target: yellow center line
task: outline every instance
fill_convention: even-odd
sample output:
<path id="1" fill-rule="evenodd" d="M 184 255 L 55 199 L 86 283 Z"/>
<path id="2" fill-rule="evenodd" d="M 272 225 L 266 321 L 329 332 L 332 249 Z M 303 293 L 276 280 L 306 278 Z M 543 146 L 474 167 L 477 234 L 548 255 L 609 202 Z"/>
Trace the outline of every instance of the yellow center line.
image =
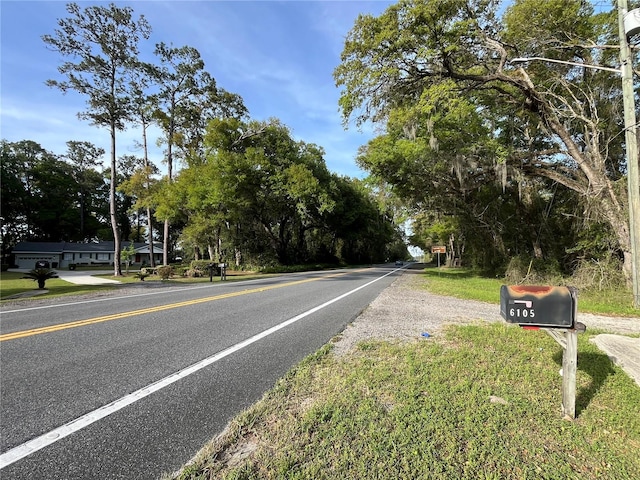
<path id="1" fill-rule="evenodd" d="M 145 314 L 163 311 L 187 306 L 219 300 L 286 287 L 320 280 L 345 275 L 354 271 L 333 274 L 321 277 L 295 281 L 286 283 L 228 293 L 214 296 L 142 309 L 97 317 L 83 320 L 16 332 L 0 335 L 0 342 L 11 340 L 78 327 Z"/>

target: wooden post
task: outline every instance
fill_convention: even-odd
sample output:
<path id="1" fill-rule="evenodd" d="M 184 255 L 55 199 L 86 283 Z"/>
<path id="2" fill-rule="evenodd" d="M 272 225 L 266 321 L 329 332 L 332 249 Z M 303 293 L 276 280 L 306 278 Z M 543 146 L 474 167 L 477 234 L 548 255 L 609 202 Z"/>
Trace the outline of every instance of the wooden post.
<path id="1" fill-rule="evenodd" d="M 565 419 L 575 420 L 576 377 L 577 371 L 577 335 L 579 331 L 584 331 L 581 324 L 577 324 L 578 328 L 570 329 L 544 329 L 548 334 L 554 338 L 563 349 L 562 374 L 562 414 Z"/>
<path id="2" fill-rule="evenodd" d="M 574 327 L 570 329 L 545 329 L 548 334 L 554 338 L 563 349 L 562 374 L 562 413 L 563 417 L 570 420 L 574 420 L 576 416 L 575 408 L 576 394 L 577 358 L 578 351 L 577 344 L 577 338 L 578 332 L 582 332 L 586 330 L 584 324 L 576 321 Z M 574 318 L 577 319 L 577 290 L 573 287 L 569 287 L 573 298 Z"/>
<path id="3" fill-rule="evenodd" d="M 566 346 L 563 353 L 563 364 L 562 369 L 563 377 L 562 388 L 563 392 L 562 409 L 563 416 L 572 420 L 575 419 L 576 382 L 577 364 L 577 331 L 574 329 L 565 332 L 565 336 Z"/>

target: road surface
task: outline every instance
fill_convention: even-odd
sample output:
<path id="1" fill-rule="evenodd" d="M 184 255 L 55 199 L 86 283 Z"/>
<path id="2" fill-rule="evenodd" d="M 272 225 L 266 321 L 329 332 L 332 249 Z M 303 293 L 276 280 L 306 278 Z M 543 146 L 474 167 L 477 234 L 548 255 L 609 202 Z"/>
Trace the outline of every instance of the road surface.
<path id="1" fill-rule="evenodd" d="M 1 414 L 0 421 L 0 477 L 16 479 L 132 479 L 158 478 L 162 473 L 174 471 L 191 458 L 203 444 L 221 432 L 231 418 L 254 402 L 294 365 L 329 341 L 359 314 L 402 270 L 388 266 L 363 269 L 307 273 L 258 280 L 142 290 L 140 294 L 76 301 L 61 300 L 53 306 L 3 308 L 0 322 Z"/>

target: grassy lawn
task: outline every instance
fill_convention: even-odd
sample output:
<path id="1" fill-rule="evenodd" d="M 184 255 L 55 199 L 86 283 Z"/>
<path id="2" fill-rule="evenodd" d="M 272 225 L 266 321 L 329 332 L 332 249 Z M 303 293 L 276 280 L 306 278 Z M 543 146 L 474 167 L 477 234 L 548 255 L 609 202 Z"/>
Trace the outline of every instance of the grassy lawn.
<path id="1" fill-rule="evenodd" d="M 578 418 L 573 422 L 561 420 L 561 348 L 546 333 L 525 331 L 502 323 L 483 326 L 451 327 L 441 336 L 406 345 L 383 342 L 362 343 L 353 354 L 339 359 L 332 355 L 329 345 L 297 366 L 257 403 L 234 420 L 225 435 L 208 446 L 194 464 L 186 468 L 180 479 L 420 479 L 640 479 L 640 414 L 640 388 L 589 341 L 590 334 L 580 335 L 576 406 Z"/>
<path id="2" fill-rule="evenodd" d="M 503 279 L 494 279 L 481 277 L 466 269 L 426 268 L 425 273 L 424 287 L 433 293 L 452 296 L 465 299 L 472 299 L 496 304 L 500 304 L 500 286 L 506 283 Z M 640 311 L 634 308 L 632 303 L 633 299 L 631 290 L 621 290 L 591 291 L 579 290 L 578 303 L 578 309 L 582 312 L 614 316 L 627 316 L 636 317 L 640 316 Z"/>
<path id="3" fill-rule="evenodd" d="M 2 272 L 0 276 L 0 300 L 5 300 L 13 295 L 28 292 L 34 292 L 38 290 L 36 281 L 29 279 L 23 279 L 24 274 L 16 272 Z M 47 298 L 56 296 L 75 295 L 103 291 L 106 289 L 114 289 L 110 286 L 99 286 L 75 285 L 60 279 L 48 279 L 45 284 L 45 288 L 48 292 L 31 298 Z"/>
<path id="4" fill-rule="evenodd" d="M 118 288 L 110 285 L 103 285 L 93 286 L 73 284 L 60 279 L 48 279 L 45 285 L 46 293 L 39 294 L 33 297 L 27 297 L 23 299 L 34 298 L 38 299 L 69 295 L 79 295 Z M 38 291 L 37 284 L 34 280 L 22 278 L 25 274 L 16 272 L 1 272 L 0 277 L 0 301 L 17 294 Z M 146 282 L 161 281 L 167 284 L 200 283 L 209 282 L 209 277 L 191 278 L 174 277 L 168 280 L 162 280 L 157 276 L 150 276 L 145 279 Z M 112 275 L 98 274 L 94 276 L 116 280 L 122 283 L 140 283 L 133 270 L 127 273 L 123 272 L 123 276 L 118 277 Z M 256 274 L 249 272 L 232 272 L 227 274 L 227 281 L 249 280 L 255 278 L 272 276 L 263 274 Z M 213 282 L 220 282 L 220 276 L 213 276 Z M 92 275 L 92 269 L 86 269 L 88 274 Z"/>

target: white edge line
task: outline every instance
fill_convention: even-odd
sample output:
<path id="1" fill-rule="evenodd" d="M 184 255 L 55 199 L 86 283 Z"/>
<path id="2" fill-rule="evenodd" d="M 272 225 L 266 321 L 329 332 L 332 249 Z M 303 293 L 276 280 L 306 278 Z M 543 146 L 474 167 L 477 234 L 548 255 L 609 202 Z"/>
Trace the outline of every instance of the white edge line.
<path id="1" fill-rule="evenodd" d="M 71 421 L 51 431 L 15 447 L 0 455 L 0 470 L 11 464 L 76 432 L 136 402 L 180 380 L 274 333 L 279 330 L 292 324 L 394 273 L 401 269 L 395 269 L 388 273 L 322 304 L 253 336 L 222 351 L 163 378 L 153 383 Z"/>

